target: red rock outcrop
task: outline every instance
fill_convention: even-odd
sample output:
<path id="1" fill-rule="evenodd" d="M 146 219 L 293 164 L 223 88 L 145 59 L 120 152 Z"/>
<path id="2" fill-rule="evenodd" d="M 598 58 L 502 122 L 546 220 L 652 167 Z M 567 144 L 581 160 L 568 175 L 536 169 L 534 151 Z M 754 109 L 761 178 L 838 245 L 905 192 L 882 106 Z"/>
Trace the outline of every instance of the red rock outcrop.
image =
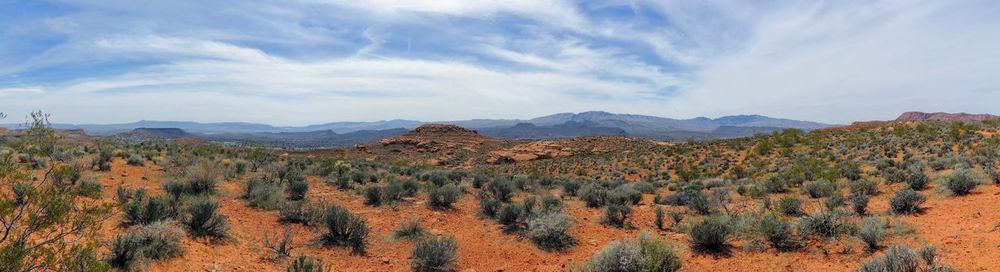
<path id="1" fill-rule="evenodd" d="M 906 112 L 899 116 L 895 121 L 951 121 L 972 122 L 976 122 L 994 119 L 1000 119 L 1000 116 L 988 114 L 979 114 L 957 113 L 950 113 L 938 112 L 934 113 L 916 112 Z"/>

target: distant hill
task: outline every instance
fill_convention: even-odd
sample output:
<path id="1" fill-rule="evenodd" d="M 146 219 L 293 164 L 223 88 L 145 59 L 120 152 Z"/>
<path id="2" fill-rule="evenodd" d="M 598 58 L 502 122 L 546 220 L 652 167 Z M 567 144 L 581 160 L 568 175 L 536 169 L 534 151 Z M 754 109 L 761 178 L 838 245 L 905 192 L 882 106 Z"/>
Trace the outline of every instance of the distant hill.
<path id="1" fill-rule="evenodd" d="M 561 113 L 524 120 L 518 119 L 479 119 L 433 122 L 437 124 L 452 125 L 478 131 L 485 135 L 501 139 L 554 139 L 587 136 L 625 136 L 648 139 L 681 141 L 691 139 L 698 140 L 741 137 L 789 128 L 812 130 L 832 126 L 827 124 L 754 115 L 740 115 L 711 118 L 676 119 L 643 115 L 610 113 L 601 111 L 590 111 L 577 113 Z M 378 140 L 402 135 L 408 131 L 432 123 L 412 120 L 395 119 L 391 120 L 364 122 L 335 122 L 303 126 L 274 126 L 265 124 L 241 122 L 204 123 L 184 121 L 142 121 L 118 124 L 53 124 L 54 128 L 66 130 L 84 130 L 88 135 L 130 137 L 151 136 L 168 139 L 181 137 L 182 132 L 191 136 L 219 142 L 260 142 L 285 147 L 314 147 L 347 146 L 373 142 Z M 18 130 L 22 125 L 8 124 L 0 126 Z M 160 128 L 170 128 L 178 130 L 164 130 Z"/>
<path id="2" fill-rule="evenodd" d="M 196 137 L 181 129 L 175 128 L 138 128 L 128 132 L 116 134 L 116 138 L 139 140 L 150 138 L 165 140 L 174 139 Z"/>
<path id="3" fill-rule="evenodd" d="M 996 119 L 1000 119 L 1000 116 L 988 114 L 979 114 L 957 113 L 950 113 L 938 112 L 934 113 L 916 112 L 907 112 L 900 115 L 895 121 L 954 121 L 975 122 Z"/>

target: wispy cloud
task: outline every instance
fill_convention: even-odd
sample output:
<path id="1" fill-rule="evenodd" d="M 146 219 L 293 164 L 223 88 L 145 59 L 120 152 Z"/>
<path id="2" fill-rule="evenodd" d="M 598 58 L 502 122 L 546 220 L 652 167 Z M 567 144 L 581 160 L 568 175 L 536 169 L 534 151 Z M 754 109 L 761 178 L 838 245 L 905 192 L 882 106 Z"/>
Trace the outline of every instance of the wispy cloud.
<path id="1" fill-rule="evenodd" d="M 753 113 L 840 123 L 858 119 L 888 118 L 904 110 L 996 111 L 988 101 L 1000 99 L 1000 84 L 992 71 L 1000 64 L 1000 21 L 995 15 L 1000 5 L 992 1 L 840 1 L 816 2 L 676 1 L 619 0 L 596 3 L 551 0 L 473 1 L 321 0 L 187 3 L 182 1 L 68 1 L 13 7 L 39 16 L 4 16 L 0 48 L 0 110 L 17 115 L 37 108 L 53 112 L 60 122 L 116 122 L 143 119 L 228 120 L 299 124 L 340 120 L 502 118 L 520 118 L 565 111 L 603 110 L 682 117 Z"/>

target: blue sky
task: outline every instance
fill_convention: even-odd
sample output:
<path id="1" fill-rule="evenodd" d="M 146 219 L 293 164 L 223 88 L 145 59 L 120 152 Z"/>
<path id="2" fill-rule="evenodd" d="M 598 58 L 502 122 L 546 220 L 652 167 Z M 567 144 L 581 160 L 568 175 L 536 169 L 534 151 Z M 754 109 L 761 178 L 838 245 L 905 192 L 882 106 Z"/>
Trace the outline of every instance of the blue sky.
<path id="1" fill-rule="evenodd" d="M 478 118 L 529 118 L 558 112 L 600 110 L 681 118 L 749 113 L 834 123 L 891 118 L 908 110 L 984 112 L 997 113 L 1000 93 L 1000 1 L 735 1 L 403 0 L 176 1 L 172 0 L 0 0 L 0 109 L 14 122 L 34 108 L 50 112 L 55 122 L 108 123 L 141 120 L 247 121 L 283 125 L 391 119 L 446 120 Z"/>

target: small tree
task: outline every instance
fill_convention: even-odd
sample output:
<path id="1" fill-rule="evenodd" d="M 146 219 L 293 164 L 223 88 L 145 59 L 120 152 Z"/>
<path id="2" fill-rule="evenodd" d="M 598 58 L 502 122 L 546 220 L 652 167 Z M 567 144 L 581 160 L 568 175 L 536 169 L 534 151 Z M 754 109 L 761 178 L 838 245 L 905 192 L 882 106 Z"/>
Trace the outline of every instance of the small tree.
<path id="1" fill-rule="evenodd" d="M 97 232 L 101 222 L 109 216 L 112 204 L 98 204 L 88 201 L 77 201 L 79 187 L 56 185 L 51 178 L 57 164 L 51 164 L 41 179 L 33 180 L 28 172 L 18 163 L 13 151 L 0 154 L 0 186 L 11 190 L 0 190 L 0 255 L 0 271 L 25 271 L 48 270 L 62 271 L 81 262 L 77 257 L 83 257 L 97 260 L 94 254 L 85 254 L 95 250 L 97 245 Z M 54 130 L 49 127 L 47 115 L 40 112 L 32 112 L 28 130 L 14 146 L 15 149 L 35 156 L 50 156 L 54 151 L 58 139 Z"/>

